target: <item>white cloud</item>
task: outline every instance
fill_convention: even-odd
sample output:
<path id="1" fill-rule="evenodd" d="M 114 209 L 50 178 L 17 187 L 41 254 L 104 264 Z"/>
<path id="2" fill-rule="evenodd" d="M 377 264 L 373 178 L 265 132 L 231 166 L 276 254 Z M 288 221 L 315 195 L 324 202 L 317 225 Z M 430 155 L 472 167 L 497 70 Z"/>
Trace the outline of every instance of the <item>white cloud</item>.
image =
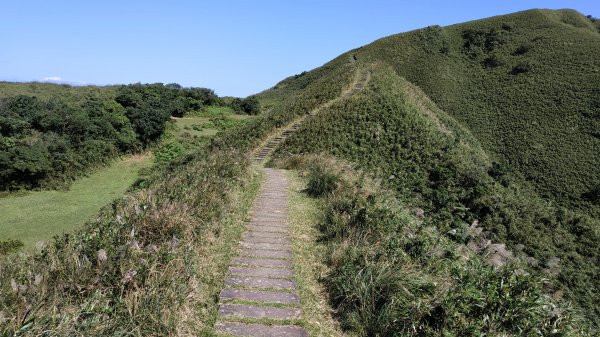
<path id="1" fill-rule="evenodd" d="M 61 77 L 57 76 L 53 76 L 49 77 L 45 77 L 41 80 L 44 81 L 61 81 L 62 79 Z"/>

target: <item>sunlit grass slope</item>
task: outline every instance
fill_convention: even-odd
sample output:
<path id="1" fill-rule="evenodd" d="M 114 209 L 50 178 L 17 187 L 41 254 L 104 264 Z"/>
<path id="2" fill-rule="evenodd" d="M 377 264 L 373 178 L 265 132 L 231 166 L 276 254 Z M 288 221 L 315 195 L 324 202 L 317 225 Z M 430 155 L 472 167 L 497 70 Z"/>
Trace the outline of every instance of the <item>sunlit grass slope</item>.
<path id="1" fill-rule="evenodd" d="M 15 239 L 22 240 L 29 249 L 38 241 L 46 241 L 57 235 L 73 230 L 92 218 L 105 205 L 114 199 L 123 195 L 137 178 L 139 169 L 151 166 L 152 160 L 149 156 L 131 156 L 118 160 L 112 164 L 78 180 L 67 190 L 33 191 L 24 194 L 16 193 L 0 198 L 0 208 L 3 212 L 0 216 L 0 240 Z"/>
<path id="2" fill-rule="evenodd" d="M 291 154 L 324 153 L 348 160 L 377 177 L 383 186 L 390 187 L 403 202 L 425 210 L 425 223 L 439 229 L 458 244 L 469 244 L 466 234 L 474 222 L 483 228 L 482 239 L 505 244 L 528 271 L 541 275 L 549 280 L 544 286 L 547 294 L 571 303 L 596 326 L 600 323 L 600 300 L 597 280 L 600 276 L 600 212 L 599 208 L 600 160 L 600 92 L 597 85 L 600 81 L 600 35 L 589 19 L 571 10 L 554 11 L 533 10 L 443 28 L 432 27 L 388 37 L 344 54 L 338 58 L 371 69 L 371 81 L 364 92 L 335 104 L 313 117 L 276 152 L 276 158 L 284 158 Z M 275 102 L 302 92 L 302 88 L 313 83 L 331 63 L 322 68 L 287 79 L 260 96 L 267 102 Z"/>

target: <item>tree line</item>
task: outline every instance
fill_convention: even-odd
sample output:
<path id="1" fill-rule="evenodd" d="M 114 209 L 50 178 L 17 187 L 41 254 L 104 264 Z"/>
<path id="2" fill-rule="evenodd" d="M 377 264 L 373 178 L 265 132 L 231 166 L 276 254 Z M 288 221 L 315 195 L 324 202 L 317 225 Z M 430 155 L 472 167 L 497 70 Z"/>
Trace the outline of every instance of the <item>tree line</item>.
<path id="1" fill-rule="evenodd" d="M 156 143 L 164 132 L 166 123 L 170 117 L 182 117 L 187 111 L 201 110 L 204 106 L 217 105 L 228 105 L 213 90 L 205 88 L 184 88 L 177 84 L 137 84 L 118 86 L 115 96 L 110 98 L 91 95 L 75 101 L 66 97 L 54 97 L 47 99 L 26 95 L 17 95 L 0 100 L 0 190 L 10 190 L 40 188 L 55 188 L 66 184 L 89 169 L 105 164 L 119 155 L 143 151 Z M 232 106 L 236 112 L 257 114 L 261 106 L 253 104 L 256 98 L 234 99 L 236 106 Z"/>

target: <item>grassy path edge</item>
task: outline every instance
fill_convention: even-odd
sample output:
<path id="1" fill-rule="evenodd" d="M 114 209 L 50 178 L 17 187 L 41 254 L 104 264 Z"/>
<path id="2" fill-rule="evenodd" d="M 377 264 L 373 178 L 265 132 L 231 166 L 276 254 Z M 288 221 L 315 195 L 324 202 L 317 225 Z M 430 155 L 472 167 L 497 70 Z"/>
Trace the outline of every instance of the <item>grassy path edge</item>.
<path id="1" fill-rule="evenodd" d="M 319 204 L 319 200 L 311 198 L 303 192 L 306 186 L 306 181 L 298 175 L 298 171 L 286 171 L 286 175 L 289 181 L 288 203 L 289 219 L 291 228 L 292 246 L 294 254 L 295 276 L 298 294 L 301 299 L 301 307 L 304 313 L 304 325 L 312 337 L 323 336 L 331 337 L 348 336 L 341 331 L 337 321 L 333 318 L 334 312 L 328 303 L 328 295 L 320 279 L 329 271 L 324 262 L 325 246 L 317 242 L 319 231 L 317 227 L 322 215 L 323 207 Z"/>

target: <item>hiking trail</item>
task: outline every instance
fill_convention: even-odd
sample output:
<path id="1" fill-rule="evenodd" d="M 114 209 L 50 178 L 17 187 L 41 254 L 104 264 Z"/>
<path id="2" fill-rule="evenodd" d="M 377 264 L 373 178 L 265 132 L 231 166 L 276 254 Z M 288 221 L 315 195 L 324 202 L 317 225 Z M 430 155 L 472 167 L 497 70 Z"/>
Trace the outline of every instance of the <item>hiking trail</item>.
<path id="1" fill-rule="evenodd" d="M 251 220 L 247 225 L 239 246 L 238 254 L 230 263 L 228 274 L 224 282 L 224 287 L 220 293 L 218 317 L 215 327 L 218 333 L 233 336 L 258 337 L 302 337 L 309 336 L 308 331 L 300 325 L 303 313 L 300 307 L 301 299 L 296 292 L 296 286 L 293 261 L 292 242 L 288 219 L 288 182 L 282 170 L 262 168 L 266 178 L 251 211 Z M 307 115 L 297 119 L 272 136 L 254 153 L 253 161 L 261 166 L 274 149 L 295 131 L 299 129 Z M 313 115 L 337 101 L 355 94 L 364 89 L 371 74 L 366 70 L 357 71 L 356 77 L 352 85 L 339 96 L 313 110 L 309 115 Z"/>

